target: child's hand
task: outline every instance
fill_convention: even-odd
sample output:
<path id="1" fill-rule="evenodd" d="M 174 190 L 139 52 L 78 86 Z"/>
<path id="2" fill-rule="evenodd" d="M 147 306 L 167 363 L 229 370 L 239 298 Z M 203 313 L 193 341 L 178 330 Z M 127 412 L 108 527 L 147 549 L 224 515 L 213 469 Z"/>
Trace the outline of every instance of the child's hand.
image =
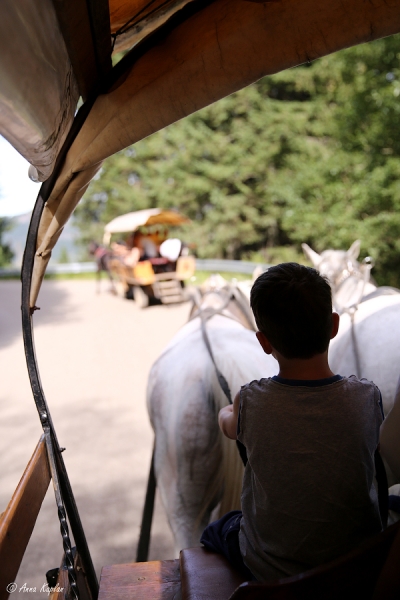
<path id="1" fill-rule="evenodd" d="M 238 409 L 239 407 L 239 395 L 238 393 L 234 400 L 233 404 L 228 405 L 224 407 L 219 411 L 218 420 L 219 426 L 224 435 L 231 439 L 236 440 L 237 434 Z"/>
<path id="2" fill-rule="evenodd" d="M 228 405 L 222 408 L 219 412 L 219 417 L 221 414 L 222 413 L 227 413 L 225 414 L 233 413 L 233 405 L 231 404 Z"/>

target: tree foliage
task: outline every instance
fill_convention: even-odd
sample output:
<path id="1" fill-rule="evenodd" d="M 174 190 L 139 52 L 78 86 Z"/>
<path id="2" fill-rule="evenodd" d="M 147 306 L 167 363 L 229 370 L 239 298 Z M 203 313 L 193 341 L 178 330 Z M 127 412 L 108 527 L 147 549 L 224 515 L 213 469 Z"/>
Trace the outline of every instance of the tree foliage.
<path id="1" fill-rule="evenodd" d="M 4 217 L 0 217 L 0 267 L 4 267 L 9 265 L 13 259 L 14 255 L 9 245 L 3 242 L 3 237 L 4 233 L 10 229 L 10 220 Z"/>
<path id="2" fill-rule="evenodd" d="M 264 261 L 301 259 L 300 244 L 305 241 L 320 252 L 327 247 L 346 248 L 357 238 L 361 238 L 363 255 L 371 254 L 376 260 L 375 276 L 380 283 L 400 286 L 400 36 L 392 36 L 320 59 L 311 65 L 301 66 L 261 80 L 255 84 L 196 113 L 108 159 L 99 176 L 91 185 L 75 215 L 84 241 L 100 237 L 104 224 L 119 214 L 154 206 L 176 208 L 191 218 L 192 222 L 181 233 L 181 237 L 194 244 L 198 256 L 251 259 L 256 257 Z"/>

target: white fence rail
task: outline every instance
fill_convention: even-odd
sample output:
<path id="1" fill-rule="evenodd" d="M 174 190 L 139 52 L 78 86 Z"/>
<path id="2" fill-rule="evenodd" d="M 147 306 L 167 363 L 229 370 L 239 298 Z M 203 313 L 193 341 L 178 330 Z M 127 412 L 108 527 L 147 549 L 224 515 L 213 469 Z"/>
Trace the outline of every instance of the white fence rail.
<path id="1" fill-rule="evenodd" d="M 196 269 L 200 271 L 235 273 L 241 273 L 251 275 L 256 267 L 260 267 L 266 269 L 269 265 L 246 261 L 227 260 L 219 259 L 196 259 Z M 96 272 L 96 264 L 93 262 L 81 262 L 79 263 L 53 264 L 48 266 L 46 274 L 52 275 L 91 273 Z M 7 268 L 0 268 L 0 278 L 20 277 L 20 268 L 12 267 Z"/>

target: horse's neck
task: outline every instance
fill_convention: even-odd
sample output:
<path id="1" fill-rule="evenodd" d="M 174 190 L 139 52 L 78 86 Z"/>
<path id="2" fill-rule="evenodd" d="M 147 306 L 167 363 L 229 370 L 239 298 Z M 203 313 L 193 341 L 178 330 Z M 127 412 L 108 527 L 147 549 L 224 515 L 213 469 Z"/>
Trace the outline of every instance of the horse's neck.
<path id="1" fill-rule="evenodd" d="M 340 312 L 347 308 L 357 305 L 362 299 L 365 296 L 371 293 L 377 289 L 376 286 L 369 282 L 365 282 L 357 277 L 351 276 L 341 284 L 338 290 L 334 295 L 334 304 L 336 309 Z"/>

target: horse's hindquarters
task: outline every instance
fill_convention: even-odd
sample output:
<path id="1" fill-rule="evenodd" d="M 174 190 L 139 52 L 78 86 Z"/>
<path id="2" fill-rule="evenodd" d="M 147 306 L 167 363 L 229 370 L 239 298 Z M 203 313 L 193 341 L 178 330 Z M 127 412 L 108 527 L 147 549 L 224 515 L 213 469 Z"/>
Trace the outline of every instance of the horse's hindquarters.
<path id="1" fill-rule="evenodd" d="M 380 296 L 359 305 L 354 317 L 354 325 L 352 325 L 350 316 L 346 314 L 342 315 L 338 336 L 331 341 L 329 354 L 330 366 L 335 372 L 345 376 L 353 375 L 366 378 L 374 382 L 379 388 L 382 394 L 383 404 L 385 415 L 389 412 L 393 404 L 400 366 L 400 346 L 399 342 L 400 320 L 400 295 Z"/>

